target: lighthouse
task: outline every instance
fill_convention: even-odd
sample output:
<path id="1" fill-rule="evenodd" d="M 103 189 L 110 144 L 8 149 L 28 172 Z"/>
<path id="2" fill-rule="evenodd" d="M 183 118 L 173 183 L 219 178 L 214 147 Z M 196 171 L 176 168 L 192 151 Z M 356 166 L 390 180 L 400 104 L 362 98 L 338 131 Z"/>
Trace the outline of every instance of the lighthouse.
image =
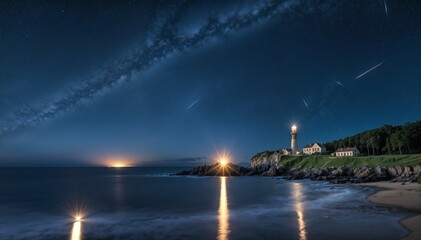
<path id="1" fill-rule="evenodd" d="M 295 125 L 294 124 L 291 128 L 291 146 L 292 154 L 297 154 L 297 147 L 296 143 L 297 139 L 297 126 Z"/>

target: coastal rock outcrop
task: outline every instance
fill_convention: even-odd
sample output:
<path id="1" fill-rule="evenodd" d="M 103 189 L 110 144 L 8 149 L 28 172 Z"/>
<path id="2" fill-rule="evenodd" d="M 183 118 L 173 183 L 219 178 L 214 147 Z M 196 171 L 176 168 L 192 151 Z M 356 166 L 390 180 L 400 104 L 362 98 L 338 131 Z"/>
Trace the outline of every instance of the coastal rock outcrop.
<path id="1" fill-rule="evenodd" d="M 355 183 L 381 181 L 389 180 L 395 182 L 414 182 L 421 181 L 421 166 L 390 166 L 386 167 L 382 166 L 371 167 L 367 166 L 357 167 L 345 166 L 335 167 L 311 167 L 311 165 L 323 166 L 327 163 L 332 163 L 336 158 L 328 156 L 284 156 L 282 151 L 266 151 L 256 155 L 251 159 L 251 163 L 249 167 L 244 167 L 230 163 L 226 165 L 217 164 L 211 165 L 205 165 L 193 168 L 192 170 L 177 173 L 177 175 L 217 176 L 252 176 L 256 175 L 267 176 L 281 176 L 286 179 L 308 179 L 316 181 L 328 181 L 334 183 Z M 354 158 L 354 166 L 356 162 Z"/>
<path id="2" fill-rule="evenodd" d="M 256 175 L 265 173 L 269 170 L 270 170 L 272 174 L 275 170 L 270 168 L 274 165 L 276 167 L 278 162 L 281 161 L 283 154 L 281 151 L 267 151 L 257 154 L 252 157 L 250 167 L 254 174 Z M 264 174 L 271 176 L 271 174 L 267 173 L 269 174 Z"/>
<path id="3" fill-rule="evenodd" d="M 282 176 L 287 179 L 307 179 L 319 181 L 328 181 L 336 183 L 355 182 L 368 182 L 389 180 L 395 182 L 417 182 L 421 175 L 421 166 L 391 166 L 387 167 L 381 166 L 371 167 L 367 166 L 355 167 L 346 166 L 336 167 L 306 167 L 309 165 L 320 165 L 321 161 L 328 163 L 337 158 L 329 156 L 302 156 L 293 156 L 283 155 L 283 151 L 267 151 L 257 154 L 252 158 L 250 167 L 252 175 L 275 176 Z M 354 160 L 354 164 L 358 165 L 358 161 Z"/>
<path id="4" fill-rule="evenodd" d="M 256 166 L 247 168 L 230 163 L 224 166 L 218 163 L 213 165 L 205 165 L 196 167 L 191 170 L 179 172 L 175 174 L 178 175 L 217 176 L 250 176 L 254 175 L 269 176 L 281 176 L 289 180 L 293 180 L 308 179 L 316 181 L 328 181 L 332 183 L 355 183 L 381 181 L 389 180 L 395 182 L 415 182 L 419 181 L 421 174 L 419 171 L 420 166 L 402 168 L 398 166 L 396 167 L 366 167 L 352 168 L 344 166 L 336 168 L 295 168 L 287 169 L 282 166 L 271 165 L 268 169 L 266 164 L 264 168 Z M 264 172 L 259 171 L 266 168 Z"/>
<path id="5" fill-rule="evenodd" d="M 251 171 L 249 168 L 246 168 L 235 164 L 229 163 L 225 165 L 222 165 L 219 163 L 213 165 L 209 165 L 205 164 L 206 165 L 196 167 L 191 170 L 184 171 L 174 174 L 177 175 L 187 175 L 208 176 L 239 176 L 250 175 Z"/>
<path id="6" fill-rule="evenodd" d="M 279 176 L 283 175 L 283 174 L 285 171 L 286 170 L 282 167 L 277 167 L 274 165 L 272 165 L 268 170 L 260 174 L 260 175 L 265 176 Z M 256 175 L 255 173 L 254 175 Z"/>
<path id="7" fill-rule="evenodd" d="M 417 170 L 420 166 L 403 168 L 399 167 L 379 167 L 381 166 L 373 167 L 361 167 L 352 169 L 344 166 L 337 168 L 307 168 L 301 169 L 295 168 L 285 171 L 283 175 L 287 179 L 295 180 L 298 179 L 307 179 L 319 181 L 329 181 L 333 183 L 344 183 L 348 182 L 352 183 L 369 182 L 389 180 L 393 182 L 417 182 L 421 175 Z"/>

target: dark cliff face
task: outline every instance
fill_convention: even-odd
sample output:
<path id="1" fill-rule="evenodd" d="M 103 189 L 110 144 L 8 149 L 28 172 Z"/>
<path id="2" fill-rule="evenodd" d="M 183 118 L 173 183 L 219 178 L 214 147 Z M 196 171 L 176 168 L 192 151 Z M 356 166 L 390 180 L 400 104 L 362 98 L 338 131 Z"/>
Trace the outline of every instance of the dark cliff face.
<path id="1" fill-rule="evenodd" d="M 267 152 L 262 152 L 252 157 L 251 162 L 251 168 L 265 168 L 269 169 L 271 166 L 276 165 L 281 161 L 281 156 L 282 158 L 283 154 L 281 151 L 265 151 Z"/>

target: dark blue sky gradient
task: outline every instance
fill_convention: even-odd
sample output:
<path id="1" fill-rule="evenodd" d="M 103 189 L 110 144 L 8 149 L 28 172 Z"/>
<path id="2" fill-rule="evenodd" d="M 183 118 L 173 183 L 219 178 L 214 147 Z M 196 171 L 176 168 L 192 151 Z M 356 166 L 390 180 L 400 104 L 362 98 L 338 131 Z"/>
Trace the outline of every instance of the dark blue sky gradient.
<path id="1" fill-rule="evenodd" d="M 42 155 L 101 156 L 109 154 L 134 155 L 140 162 L 157 158 L 214 157 L 217 151 L 228 150 L 237 162 L 248 161 L 252 155 L 260 151 L 289 147 L 289 127 L 296 122 L 299 127 L 298 147 L 314 141 L 325 142 L 388 124 L 400 124 L 421 119 L 421 5 L 416 1 L 387 2 L 390 15 L 385 14 L 383 1 L 328 1 L 322 4 L 304 0 L 304 4 L 238 31 L 235 30 L 208 40 L 199 46 L 170 54 L 147 69 L 133 74 L 129 81 L 117 84 L 67 110 L 27 128 L 2 136 L 0 140 L 0 155 L 5 156 L 24 154 L 31 156 Z M 155 1 L 110 3 L 85 1 L 66 3 L 30 1 L 0 3 L 0 122 L 5 126 L 16 117 L 12 114 L 25 106 L 37 106 L 53 101 L 94 74 L 100 73 L 108 64 L 132 54 L 133 50 L 148 42 L 150 33 L 168 11 L 179 8 L 180 15 L 173 27 L 190 31 L 204 24 L 210 16 L 222 17 L 235 12 L 248 11 L 255 7 L 242 1 L 226 3 L 189 1 L 175 6 Z M 354 78 L 380 62 L 384 64 L 359 79 Z M 191 108 L 186 110 L 196 99 L 201 99 Z M 303 102 L 303 98 L 309 104 L 308 109 Z"/>

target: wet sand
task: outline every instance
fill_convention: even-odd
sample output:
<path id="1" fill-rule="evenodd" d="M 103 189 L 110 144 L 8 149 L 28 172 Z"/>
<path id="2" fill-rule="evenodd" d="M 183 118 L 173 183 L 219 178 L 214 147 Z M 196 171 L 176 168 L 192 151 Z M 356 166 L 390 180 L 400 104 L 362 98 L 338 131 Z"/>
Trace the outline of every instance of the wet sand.
<path id="1" fill-rule="evenodd" d="M 420 214 L 413 217 L 406 218 L 401 220 L 400 222 L 406 229 L 410 230 L 410 234 L 404 239 L 407 240 L 417 239 L 421 239 L 421 195 L 421 184 L 415 183 L 406 183 L 403 186 L 402 183 L 380 182 L 372 182 L 374 183 L 369 183 L 357 184 L 360 186 L 370 186 L 377 187 L 383 189 L 379 191 L 368 197 L 369 200 L 376 203 L 384 204 L 394 206 L 411 211 L 413 211 Z"/>

